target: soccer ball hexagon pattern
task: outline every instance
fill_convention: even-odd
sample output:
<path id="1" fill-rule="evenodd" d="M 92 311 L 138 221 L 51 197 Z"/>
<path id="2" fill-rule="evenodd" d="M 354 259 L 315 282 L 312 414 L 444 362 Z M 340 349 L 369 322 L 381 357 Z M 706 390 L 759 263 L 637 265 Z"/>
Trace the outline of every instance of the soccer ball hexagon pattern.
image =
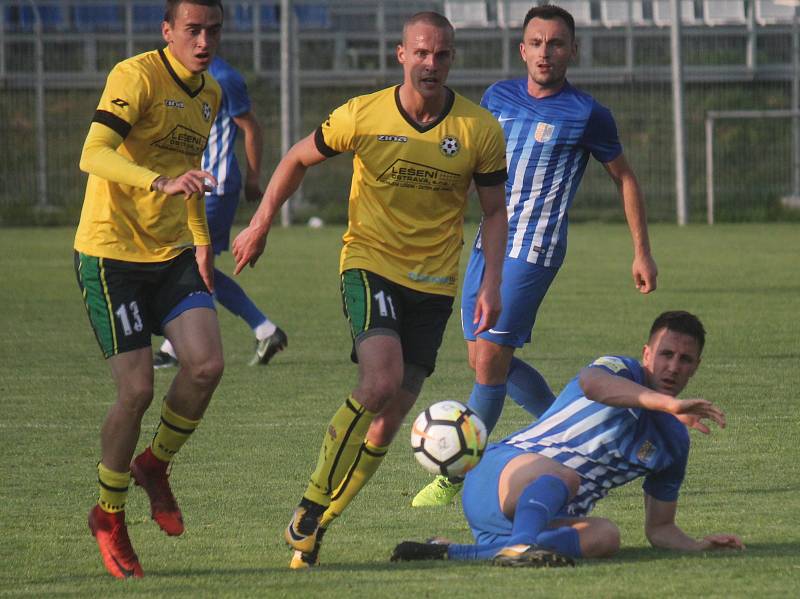
<path id="1" fill-rule="evenodd" d="M 478 464 L 485 448 L 487 437 L 487 432 L 484 424 L 474 412 L 460 402 L 449 400 L 436 403 L 421 412 L 413 422 L 411 434 L 411 444 L 416 460 L 429 472 L 450 477 L 461 477 Z"/>
<path id="2" fill-rule="evenodd" d="M 440 149 L 443 154 L 448 157 L 452 157 L 456 155 L 460 148 L 459 142 L 455 137 L 451 136 L 446 136 L 441 140 L 440 145 Z"/>

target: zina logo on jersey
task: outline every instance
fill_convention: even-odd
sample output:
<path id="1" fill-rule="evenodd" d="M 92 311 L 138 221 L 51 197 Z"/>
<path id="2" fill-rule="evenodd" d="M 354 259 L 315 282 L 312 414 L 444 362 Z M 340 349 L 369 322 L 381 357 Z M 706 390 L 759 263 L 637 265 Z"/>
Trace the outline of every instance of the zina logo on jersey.
<path id="1" fill-rule="evenodd" d="M 534 140 L 540 143 L 544 143 L 548 142 L 552 138 L 555 128 L 554 126 L 540 121 L 537 125 L 534 135 Z"/>

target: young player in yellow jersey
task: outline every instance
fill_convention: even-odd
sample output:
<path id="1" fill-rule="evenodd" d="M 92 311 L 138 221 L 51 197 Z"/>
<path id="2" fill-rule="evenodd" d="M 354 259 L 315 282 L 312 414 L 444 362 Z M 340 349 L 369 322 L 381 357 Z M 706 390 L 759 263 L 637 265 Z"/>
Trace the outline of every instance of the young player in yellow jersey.
<path id="1" fill-rule="evenodd" d="M 180 535 L 184 529 L 182 516 L 168 483 L 167 465 L 199 423 L 222 374 L 223 362 L 219 328 L 211 296 L 213 263 L 203 201 L 204 193 L 216 181 L 199 167 L 209 132 L 220 103 L 221 91 L 214 79 L 205 74 L 218 46 L 223 18 L 221 0 L 167 0 L 162 31 L 167 48 L 141 54 L 115 65 L 109 76 L 83 148 L 80 166 L 89 176 L 81 217 L 75 240 L 75 269 L 89 318 L 116 385 L 117 395 L 101 429 L 101 458 L 98 464 L 99 500 L 89 514 L 89 528 L 96 538 L 106 570 L 116 578 L 141 577 L 144 573 L 127 534 L 124 509 L 131 477 L 149 494 L 152 517 L 168 535 Z M 131 463 L 139 437 L 142 416 L 152 402 L 154 381 L 150 335 L 163 333 L 173 342 L 181 364 L 161 407 L 161 422 L 148 448 Z"/>
<path id="2" fill-rule="evenodd" d="M 438 13 L 426 12 L 413 15 L 405 24 L 397 55 L 405 76 L 401 85 L 352 99 L 334 111 L 316 131 L 295 145 L 279 163 L 250 225 L 233 242 L 237 274 L 247 264 L 253 265 L 264 250 L 266 237 L 275 214 L 300 183 L 307 168 L 341 152 L 353 152 L 353 175 L 349 203 L 349 221 L 340 262 L 342 299 L 353 337 L 352 357 L 358 364 L 358 384 L 327 425 L 316 469 L 284 536 L 295 552 L 289 567 L 302 568 L 316 565 L 322 535 L 378 468 L 403 420 L 417 398 L 425 378 L 431 374 L 456 292 L 459 256 L 462 245 L 462 224 L 469 186 L 474 180 L 483 213 L 482 238 L 487 265 L 473 316 L 481 331 L 493 326 L 501 310 L 499 287 L 507 227 L 503 185 L 506 178 L 505 145 L 500 125 L 488 112 L 444 86 L 455 53 L 453 27 Z"/>

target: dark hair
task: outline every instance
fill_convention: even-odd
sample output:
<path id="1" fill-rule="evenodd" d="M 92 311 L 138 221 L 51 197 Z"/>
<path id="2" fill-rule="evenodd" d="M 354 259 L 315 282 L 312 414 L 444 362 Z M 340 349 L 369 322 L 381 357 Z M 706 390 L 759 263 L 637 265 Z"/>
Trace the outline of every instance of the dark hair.
<path id="1" fill-rule="evenodd" d="M 164 12 L 164 21 L 168 22 L 172 25 L 174 22 L 176 12 L 179 5 L 183 3 L 194 4 L 213 7 L 218 7 L 224 16 L 224 11 L 221 0 L 166 0 Z"/>
<path id="2" fill-rule="evenodd" d="M 559 6 L 547 4 L 548 5 L 535 6 L 528 11 L 523 22 L 523 35 L 528 24 L 532 19 L 537 18 L 547 20 L 560 19 L 564 21 L 572 35 L 573 41 L 575 38 L 575 24 L 573 16 L 566 10 Z"/>
<path id="3" fill-rule="evenodd" d="M 454 28 L 448 19 L 439 13 L 432 11 L 422 11 L 414 14 L 405 21 L 403 27 L 403 42 L 405 42 L 405 36 L 406 32 L 409 27 L 418 23 L 423 23 L 442 29 L 448 30 L 452 39 L 454 39 Z"/>
<path id="4" fill-rule="evenodd" d="M 702 352 L 704 346 L 706 333 L 702 323 L 695 315 L 685 311 L 667 311 L 658 316 L 655 320 L 650 330 L 649 338 L 662 329 L 666 329 L 693 337 L 698 343 L 700 352 Z"/>

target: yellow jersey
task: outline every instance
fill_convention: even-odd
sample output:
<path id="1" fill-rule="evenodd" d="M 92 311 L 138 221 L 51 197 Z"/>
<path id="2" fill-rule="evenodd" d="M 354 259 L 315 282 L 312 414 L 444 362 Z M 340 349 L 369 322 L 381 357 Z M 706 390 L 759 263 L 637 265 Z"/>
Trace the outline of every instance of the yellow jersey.
<path id="1" fill-rule="evenodd" d="M 463 220 L 471 179 L 481 186 L 493 186 L 506 181 L 505 141 L 500 125 L 488 111 L 448 89 L 449 101 L 436 121 L 423 125 L 416 123 L 401 107 L 398 86 L 352 99 L 332 112 L 315 133 L 316 146 L 326 157 L 348 151 L 353 152 L 353 173 L 349 200 L 348 221 L 340 263 L 341 272 L 353 268 L 365 269 L 401 285 L 424 292 L 455 296 L 457 288 L 458 262 L 463 242 Z"/>
<path id="2" fill-rule="evenodd" d="M 192 169 L 199 169 L 210 130 L 221 102 L 221 88 L 208 73 L 193 75 L 166 49 L 144 53 L 118 63 L 111 71 L 94 117 L 87 144 L 94 134 L 108 133 L 103 127 L 110 128 L 123 139 L 115 152 L 128 160 L 115 165 L 106 178 L 93 173 L 89 175 L 81 216 L 75 239 L 75 249 L 89 255 L 133 262 L 161 262 L 171 259 L 190 246 L 210 244 L 202 194 L 196 194 L 187 200 L 183 195 L 171 196 L 150 190 L 151 183 L 159 176 L 177 177 Z"/>

